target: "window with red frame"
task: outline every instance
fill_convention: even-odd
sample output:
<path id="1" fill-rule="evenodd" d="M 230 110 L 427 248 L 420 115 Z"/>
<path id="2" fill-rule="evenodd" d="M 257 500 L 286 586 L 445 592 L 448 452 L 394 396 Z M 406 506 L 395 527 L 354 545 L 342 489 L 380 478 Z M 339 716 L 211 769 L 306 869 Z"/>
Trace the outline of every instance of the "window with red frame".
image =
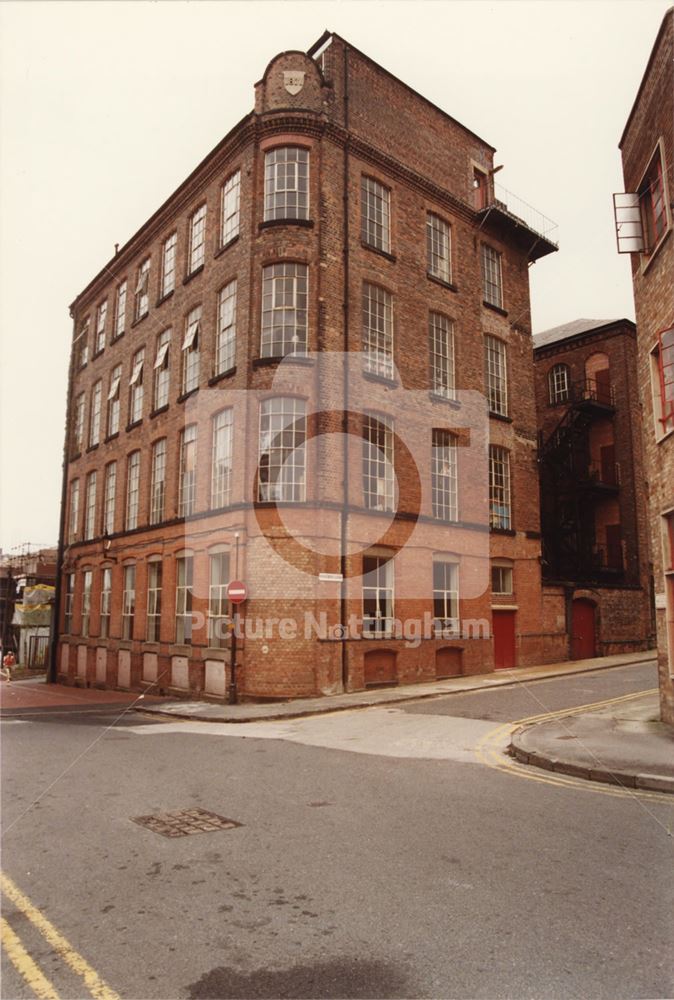
<path id="1" fill-rule="evenodd" d="M 657 359 L 660 383 L 661 419 L 664 432 L 674 429 L 674 326 L 659 333 L 658 342 Z"/>
<path id="2" fill-rule="evenodd" d="M 667 214 L 662 162 L 660 150 L 658 148 L 638 190 L 642 213 L 645 241 L 647 252 L 652 252 L 667 229 Z"/>

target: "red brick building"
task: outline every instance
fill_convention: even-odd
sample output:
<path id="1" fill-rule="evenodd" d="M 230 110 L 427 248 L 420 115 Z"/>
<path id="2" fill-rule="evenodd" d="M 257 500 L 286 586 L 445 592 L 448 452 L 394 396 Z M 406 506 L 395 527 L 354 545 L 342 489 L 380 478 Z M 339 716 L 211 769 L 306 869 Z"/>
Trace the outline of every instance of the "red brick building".
<path id="1" fill-rule="evenodd" d="M 619 251 L 630 252 L 638 337 L 638 357 L 646 481 L 650 512 L 651 551 L 653 556 L 662 718 L 674 724 L 674 237 L 672 233 L 674 146 L 674 8 L 670 8 L 663 20 L 620 142 L 626 194 L 615 196 Z"/>
<path id="2" fill-rule="evenodd" d="M 248 587 L 237 646 L 237 687 L 243 698 L 297 697 L 387 683 L 407 683 L 554 658 L 557 651 L 541 590 L 535 411 L 529 318 L 528 265 L 556 249 L 550 223 L 494 188 L 494 148 L 340 38 L 327 32 L 309 52 L 287 51 L 273 58 L 255 89 L 255 106 L 75 299 L 62 543 L 60 638 L 54 669 L 67 682 L 137 688 L 147 685 L 223 698 L 229 678 L 228 579 L 244 579 Z"/>
<path id="3" fill-rule="evenodd" d="M 626 319 L 610 321 L 579 319 L 534 336 L 535 382 L 538 418 L 544 584 L 561 588 L 567 603 L 571 659 L 650 648 L 654 640 L 654 624 L 651 610 L 646 498 L 643 489 L 643 465 L 640 427 L 641 417 L 637 378 L 637 341 L 635 324 Z"/>

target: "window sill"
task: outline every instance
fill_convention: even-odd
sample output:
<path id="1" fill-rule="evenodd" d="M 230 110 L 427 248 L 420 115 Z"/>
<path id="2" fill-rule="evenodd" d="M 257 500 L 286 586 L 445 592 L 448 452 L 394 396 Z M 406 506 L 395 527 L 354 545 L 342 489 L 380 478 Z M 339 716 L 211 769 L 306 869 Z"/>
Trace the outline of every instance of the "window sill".
<path id="1" fill-rule="evenodd" d="M 309 367 L 314 365 L 314 359 L 298 354 L 287 354 L 287 355 L 267 357 L 257 357 L 252 360 L 252 365 L 253 369 L 280 364 L 282 362 L 296 364 Z"/>
<path id="2" fill-rule="evenodd" d="M 133 422 L 127 424 L 125 429 L 127 433 L 138 427 L 142 424 L 142 418 L 141 418 Z"/>
<path id="3" fill-rule="evenodd" d="M 457 410 L 461 408 L 461 403 L 454 398 L 445 396 L 430 389 L 429 393 L 429 397 L 432 402 L 437 403 L 444 404 L 452 408 Z"/>
<path id="4" fill-rule="evenodd" d="M 527 530 L 524 532 L 526 539 L 540 540 L 542 536 L 540 531 L 531 530 Z"/>
<path id="5" fill-rule="evenodd" d="M 200 390 L 198 386 L 194 388 L 179 395 L 176 401 L 179 405 L 188 399 L 193 396 Z"/>
<path id="6" fill-rule="evenodd" d="M 674 426 L 662 434 L 658 435 L 657 432 L 655 437 L 656 445 L 660 445 L 674 434 Z"/>
<path id="7" fill-rule="evenodd" d="M 384 385 L 390 388 L 398 388 L 401 384 L 397 381 L 389 377 L 380 375 L 373 372 L 363 371 L 363 378 L 369 381 Z"/>
<path id="8" fill-rule="evenodd" d="M 189 644 L 185 643 L 174 643 L 169 645 L 168 653 L 172 656 L 183 656 L 188 658 L 192 658 L 192 654 L 194 643 L 190 642 Z"/>
<path id="9" fill-rule="evenodd" d="M 71 455 L 69 461 L 72 462 L 76 461 L 80 458 L 82 453 L 81 449 Z"/>
<path id="10" fill-rule="evenodd" d="M 139 317 L 132 323 L 131 328 L 133 329 L 145 320 L 149 314 L 149 308 L 143 315 Z"/>
<path id="11" fill-rule="evenodd" d="M 152 419 L 161 414 L 165 412 L 170 408 L 168 403 L 151 411 L 149 416 L 151 420 Z"/>
<path id="12" fill-rule="evenodd" d="M 211 386 L 215 385 L 222 381 L 231 377 L 235 374 L 237 370 L 237 366 L 235 365 L 224 371 L 215 375 L 208 380 L 208 385 Z"/>
<path id="13" fill-rule="evenodd" d="M 174 294 L 174 289 L 172 289 L 157 300 L 155 308 L 157 308 L 172 297 Z"/>
<path id="14" fill-rule="evenodd" d="M 491 525 L 489 529 L 491 534 L 495 534 L 507 536 L 512 537 L 516 537 L 516 532 L 514 529 L 498 528 Z"/>
<path id="15" fill-rule="evenodd" d="M 105 347 L 104 347 L 99 350 L 95 352 L 92 356 L 91 360 L 94 361 L 104 353 Z"/>
<path id="16" fill-rule="evenodd" d="M 430 273 L 427 273 L 428 280 L 442 287 L 455 293 L 458 293 L 458 288 L 456 285 Z"/>
<path id="17" fill-rule="evenodd" d="M 274 500 L 253 500 L 253 509 L 273 509 L 278 507 L 283 508 L 302 508 L 307 506 L 308 500 L 300 501 Z"/>
<path id="18" fill-rule="evenodd" d="M 286 218 L 266 220 L 259 223 L 258 230 L 261 231 L 268 229 L 280 227 L 295 226 L 303 228 L 314 228 L 314 221 L 310 219 L 294 218 L 290 217 Z"/>
<path id="19" fill-rule="evenodd" d="M 131 650 L 133 645 L 133 639 L 118 639 L 118 650 Z"/>
<path id="20" fill-rule="evenodd" d="M 187 285 L 191 281 L 197 276 L 203 272 L 205 264 L 201 264 L 200 266 L 196 268 L 187 275 L 183 280 L 183 285 Z"/>
<path id="21" fill-rule="evenodd" d="M 98 449 L 100 443 L 96 443 L 87 447 L 86 451 L 86 455 Z"/>
<path id="22" fill-rule="evenodd" d="M 214 254 L 214 259 L 220 256 L 238 241 L 240 237 L 239 232 L 231 238 L 224 244 L 217 249 Z"/>
<path id="23" fill-rule="evenodd" d="M 509 416 L 492 411 L 489 411 L 489 418 L 502 422 L 512 424 L 513 422 L 513 418 Z"/>
<path id="24" fill-rule="evenodd" d="M 104 442 L 106 444 L 118 438 L 119 436 L 119 431 L 113 432 L 115 433 L 110 434 L 105 437 Z"/>
<path id="25" fill-rule="evenodd" d="M 374 253 L 394 263 L 397 262 L 397 257 L 390 252 L 367 243 L 361 239 L 361 247 Z"/>
<path id="26" fill-rule="evenodd" d="M 121 340 L 125 333 L 125 331 L 122 331 L 122 332 L 111 337 L 110 344 L 114 344 L 120 340 Z"/>
<path id="27" fill-rule="evenodd" d="M 508 315 L 508 311 L 499 306 L 491 303 L 483 299 L 482 305 L 486 308 L 497 313 L 497 314 L 507 318 Z"/>

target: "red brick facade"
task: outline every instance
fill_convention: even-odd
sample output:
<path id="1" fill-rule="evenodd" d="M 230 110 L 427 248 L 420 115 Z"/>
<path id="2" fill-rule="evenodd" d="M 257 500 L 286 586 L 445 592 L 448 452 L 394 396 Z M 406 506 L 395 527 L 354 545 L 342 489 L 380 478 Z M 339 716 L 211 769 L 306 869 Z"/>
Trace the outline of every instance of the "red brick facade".
<path id="1" fill-rule="evenodd" d="M 674 263 L 673 206 L 674 192 L 672 174 L 674 167 L 674 9 L 670 9 L 665 16 L 620 143 L 625 191 L 638 194 L 642 220 L 644 243 L 643 251 L 631 254 L 632 274 L 638 336 L 639 385 L 642 408 L 645 477 L 650 515 L 650 540 L 653 560 L 662 718 L 674 724 L 674 384 L 668 376 L 674 372 L 674 332 L 667 334 L 674 326 Z"/>
<path id="2" fill-rule="evenodd" d="M 630 320 L 604 321 L 579 320 L 534 337 L 535 383 L 542 463 L 541 473 L 543 544 L 543 577 L 547 584 L 560 583 L 569 603 L 570 639 L 573 634 L 573 601 L 581 599 L 595 606 L 595 647 L 598 656 L 650 648 L 654 641 L 654 625 L 651 604 L 646 498 L 644 494 L 640 404 L 637 377 L 637 342 L 635 325 Z M 564 483 L 544 465 L 546 448 L 560 426 L 577 415 L 583 422 L 572 445 L 551 456 L 567 470 Z M 561 535 L 565 529 L 574 530 L 572 558 L 565 558 Z M 564 524 L 563 505 L 579 505 L 572 513 L 585 524 Z M 575 461 L 574 468 L 566 463 L 571 453 Z M 568 655 L 575 653 L 571 641 Z"/>
<path id="3" fill-rule="evenodd" d="M 548 239 L 529 230 L 492 195 L 493 148 L 333 34 L 318 56 L 286 51 L 272 60 L 256 88 L 255 111 L 241 121 L 75 300 L 69 410 L 67 486 L 58 673 L 67 682 L 137 688 L 146 685 L 223 697 L 229 669 L 229 649 L 209 639 L 209 613 L 215 614 L 214 556 L 226 552 L 231 576 L 246 580 L 250 593 L 242 614 L 250 628 L 238 644 L 238 689 L 243 698 L 296 697 L 493 670 L 492 607 L 514 616 L 514 661 L 529 664 L 557 658 L 559 621 L 549 624 L 541 590 L 535 413 L 529 317 L 528 262 L 556 249 Z M 386 623 L 376 638 L 337 634 L 352 617 L 363 622 L 364 553 L 392 560 L 376 599 L 377 612 L 404 621 L 434 619 L 434 557 L 455 564 L 458 604 L 447 617 L 460 619 L 459 629 L 408 642 Z M 322 411 L 292 424 L 307 432 L 299 478 L 283 486 L 258 464 L 258 433 L 265 401 L 280 396 L 303 403 L 313 392 Z M 395 517 L 364 502 L 363 406 L 391 425 L 398 500 Z M 482 435 L 460 415 L 472 407 L 432 391 L 428 325 L 435 314 L 453 333 L 455 391 L 481 395 Z M 431 453 L 431 428 L 456 434 L 457 511 L 444 526 L 431 501 L 430 473 L 419 456 Z M 231 407 L 233 430 L 226 502 L 214 503 L 214 416 Z M 381 341 L 366 357 L 392 369 L 361 376 L 367 287 L 384 301 Z M 487 441 L 509 453 L 510 497 L 494 500 L 496 524 L 489 532 Z M 223 326 L 220 292 L 236 281 L 235 352 L 224 367 L 217 343 Z M 265 636 L 253 627 L 256 619 L 316 619 L 324 611 L 328 630 L 280 637 L 278 621 Z M 340 368 L 321 363 L 342 351 L 358 357 L 360 395 L 347 410 Z M 484 407 L 486 335 L 502 361 L 507 387 L 497 385 L 492 417 Z M 441 239 L 442 276 L 429 274 L 428 228 L 432 219 L 449 235 L 449 262 Z M 153 516 L 153 446 L 165 439 L 165 474 L 161 517 Z M 192 635 L 185 640 L 181 580 L 186 555 L 192 560 Z M 176 232 L 175 288 L 161 294 L 163 245 Z M 367 186 L 388 204 L 385 221 L 373 211 L 373 236 L 362 229 Z M 113 523 L 105 525 L 104 477 L 109 464 L 117 462 Z M 119 432 L 106 435 L 106 412 L 116 401 L 113 372 L 121 364 Z M 238 175 L 240 196 L 236 233 L 222 234 L 235 216 L 222 191 Z M 490 558 L 512 572 L 502 594 L 490 591 Z M 196 472 L 191 480 L 189 448 L 181 453 L 181 432 L 195 425 Z M 115 337 L 115 295 L 127 280 L 126 318 Z M 100 442 L 89 444 L 98 380 L 102 407 Z M 161 610 L 151 642 L 148 615 L 157 599 L 157 563 L 161 564 Z M 147 311 L 134 321 L 134 308 L 146 292 L 140 266 L 150 258 Z M 155 407 L 155 383 L 168 363 L 168 401 Z M 471 479 L 463 455 L 482 447 L 478 479 Z M 306 343 L 274 348 L 289 323 Z M 97 308 L 108 302 L 100 351 L 95 351 Z M 289 265 L 283 283 L 264 285 L 274 265 Z M 89 491 L 93 520 L 87 525 L 87 475 L 96 471 L 96 495 Z M 76 443 L 79 399 L 84 399 L 83 442 Z M 399 415 L 415 411 L 425 422 L 420 432 Z M 202 263 L 198 212 L 206 205 Z M 134 608 L 129 587 L 125 567 L 135 566 Z M 79 481 L 79 511 L 72 515 L 72 484 Z M 137 489 L 128 458 L 140 452 Z M 269 439 L 260 433 L 260 451 L 271 465 Z M 180 373 L 193 374 L 197 348 L 199 369 L 192 389 Z M 162 354 L 161 334 L 171 329 L 169 348 Z M 292 165 L 273 166 L 291 149 Z M 85 335 L 90 343 L 85 365 L 81 349 Z M 265 215 L 286 198 L 275 219 Z M 185 490 L 194 490 L 186 517 Z M 134 361 L 145 347 L 142 372 Z M 109 602 L 109 625 L 100 619 Z"/>

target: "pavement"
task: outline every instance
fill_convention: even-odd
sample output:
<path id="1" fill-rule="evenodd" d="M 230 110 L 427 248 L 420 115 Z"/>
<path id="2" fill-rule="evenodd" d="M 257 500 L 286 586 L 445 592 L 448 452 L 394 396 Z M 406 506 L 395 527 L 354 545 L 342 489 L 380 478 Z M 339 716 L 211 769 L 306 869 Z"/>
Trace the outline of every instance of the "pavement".
<path id="1" fill-rule="evenodd" d="M 116 692 L 48 685 L 34 680 L 0 685 L 0 716 L 21 716 L 28 712 L 73 707 L 114 707 L 199 723 L 268 723 L 364 708 L 371 708 L 443 697 L 452 694 L 529 684 L 541 680 L 585 673 L 654 661 L 655 651 L 644 652 L 498 671 L 492 674 L 457 677 L 437 682 L 273 703 L 228 705 L 196 700 L 182 700 L 129 692 Z M 547 715 L 545 720 L 511 727 L 507 752 L 521 763 L 595 781 L 657 791 L 674 793 L 674 729 L 660 722 L 657 692 L 651 691 L 575 709 L 571 708 Z"/>

